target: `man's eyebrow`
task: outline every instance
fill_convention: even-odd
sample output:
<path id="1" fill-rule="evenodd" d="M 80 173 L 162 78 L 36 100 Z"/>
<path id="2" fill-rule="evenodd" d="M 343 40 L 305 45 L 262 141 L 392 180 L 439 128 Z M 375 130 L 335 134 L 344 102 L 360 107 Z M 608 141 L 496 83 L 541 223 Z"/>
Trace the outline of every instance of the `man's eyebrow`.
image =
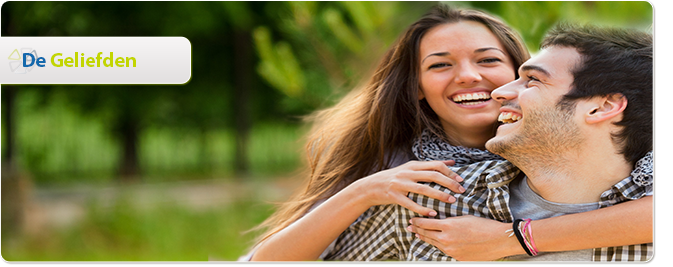
<path id="1" fill-rule="evenodd" d="M 421 65 L 425 60 L 425 59 L 429 58 L 431 56 L 446 56 L 451 54 L 448 52 L 436 52 L 438 53 L 433 53 L 425 57 L 421 62 Z"/>
<path id="2" fill-rule="evenodd" d="M 525 65 L 521 66 L 521 72 L 528 71 L 536 71 L 541 73 L 546 76 L 550 78 L 552 77 L 550 73 L 542 67 L 534 65 Z"/>

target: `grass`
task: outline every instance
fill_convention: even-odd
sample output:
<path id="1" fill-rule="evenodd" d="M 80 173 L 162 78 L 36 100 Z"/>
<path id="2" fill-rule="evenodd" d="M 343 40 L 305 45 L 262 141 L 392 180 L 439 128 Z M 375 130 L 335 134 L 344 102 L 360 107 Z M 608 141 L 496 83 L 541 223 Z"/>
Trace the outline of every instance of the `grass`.
<path id="1" fill-rule="evenodd" d="M 246 252 L 255 234 L 241 234 L 259 223 L 271 213 L 271 206 L 252 200 L 242 200 L 222 207 L 201 211 L 190 210 L 174 203 L 165 203 L 147 210 L 135 208 L 130 199 L 122 199 L 114 204 L 111 208 L 101 209 L 92 204 L 85 219 L 70 228 L 58 230 L 51 229 L 32 236 L 21 236 L 14 240 L 2 240 L 2 257 L 8 261 L 180 261 L 235 260 Z"/>

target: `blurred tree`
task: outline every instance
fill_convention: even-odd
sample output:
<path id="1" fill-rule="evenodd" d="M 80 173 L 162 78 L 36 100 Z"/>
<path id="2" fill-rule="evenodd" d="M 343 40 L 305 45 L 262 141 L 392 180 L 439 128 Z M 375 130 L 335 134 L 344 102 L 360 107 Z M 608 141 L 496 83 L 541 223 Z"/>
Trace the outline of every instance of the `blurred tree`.
<path id="1" fill-rule="evenodd" d="M 458 5 L 472 7 L 497 15 L 520 33 L 526 42 L 528 49 L 533 52 L 537 51 L 540 42 L 548 29 L 559 22 L 586 23 L 597 25 L 622 27 L 637 28 L 646 31 L 652 24 L 652 7 L 647 1 L 514 1 L 510 2 L 494 1 L 470 1 L 458 3 Z M 526 15 L 522 16 L 523 11 Z"/>
<path id="2" fill-rule="evenodd" d="M 311 110 L 330 105 L 369 76 L 378 59 L 403 30 L 426 11 L 434 2 L 354 2 L 284 2 L 285 5 L 275 10 L 275 15 L 279 17 L 276 24 L 257 27 L 253 33 L 256 47 L 260 60 L 257 66 L 258 73 L 271 85 L 287 96 L 284 105 L 288 110 Z"/>

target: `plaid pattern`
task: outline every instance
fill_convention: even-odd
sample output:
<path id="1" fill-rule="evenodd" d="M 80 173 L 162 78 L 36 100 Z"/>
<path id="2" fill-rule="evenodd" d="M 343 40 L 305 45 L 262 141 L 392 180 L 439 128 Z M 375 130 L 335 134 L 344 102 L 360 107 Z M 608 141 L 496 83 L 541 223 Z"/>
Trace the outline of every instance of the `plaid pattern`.
<path id="1" fill-rule="evenodd" d="M 435 247 L 415 237 L 413 233 L 406 231 L 410 218 L 422 216 L 399 205 L 384 205 L 372 207 L 362 215 L 345 231 L 340 235 L 333 250 L 326 254 L 325 260 L 371 261 L 392 260 L 423 261 L 456 261 Z M 509 222 L 514 220 L 509 207 L 509 183 L 524 173 L 507 161 L 494 160 L 481 162 L 453 169 L 457 173 L 464 178 L 465 193 L 461 194 L 452 193 L 458 200 L 451 204 L 442 202 L 423 195 L 409 193 L 410 198 L 420 204 L 438 211 L 436 218 L 441 219 L 454 216 L 471 215 Z M 593 261 L 646 261 L 652 258 L 653 246 L 649 244 L 594 249 Z M 600 207 L 607 207 L 621 202 L 640 198 L 652 193 L 652 185 L 642 186 L 635 183 L 629 176 L 601 195 Z M 449 190 L 434 183 L 428 183 L 431 187 L 449 192 Z"/>
<path id="2" fill-rule="evenodd" d="M 653 191 L 653 184 L 639 184 L 634 180 L 629 177 L 616 184 L 609 190 L 602 193 L 599 203 L 600 208 L 611 206 L 625 201 L 638 199 L 648 195 L 652 195 Z M 647 261 L 651 259 L 653 255 L 653 243 L 634 245 L 618 247 L 594 248 L 593 261 Z"/>

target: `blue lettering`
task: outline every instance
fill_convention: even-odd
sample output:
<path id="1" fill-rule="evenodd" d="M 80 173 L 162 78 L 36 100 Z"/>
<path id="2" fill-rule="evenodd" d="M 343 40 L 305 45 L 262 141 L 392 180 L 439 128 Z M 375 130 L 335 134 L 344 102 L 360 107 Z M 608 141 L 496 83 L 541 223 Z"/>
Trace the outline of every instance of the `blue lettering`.
<path id="1" fill-rule="evenodd" d="M 30 53 L 24 53 L 23 56 L 23 67 L 28 67 L 32 66 L 37 63 L 37 66 L 40 67 L 45 67 L 46 60 L 42 57 L 38 57 L 37 60 L 36 60 L 34 55 Z M 27 57 L 30 57 L 30 63 L 27 63 Z"/>
<path id="2" fill-rule="evenodd" d="M 24 53 L 23 56 L 23 67 L 28 67 L 32 66 L 35 62 L 35 58 L 32 54 L 28 53 Z M 28 55 L 31 59 L 30 65 L 27 65 L 26 59 Z"/>

